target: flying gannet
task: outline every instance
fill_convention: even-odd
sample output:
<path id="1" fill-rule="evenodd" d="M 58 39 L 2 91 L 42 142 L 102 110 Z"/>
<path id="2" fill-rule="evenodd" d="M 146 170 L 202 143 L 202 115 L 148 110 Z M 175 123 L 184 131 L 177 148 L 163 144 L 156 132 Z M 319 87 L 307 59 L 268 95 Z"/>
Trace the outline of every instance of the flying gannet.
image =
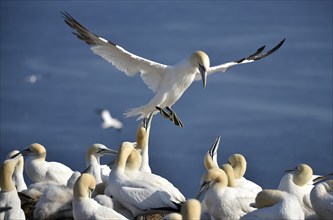
<path id="1" fill-rule="evenodd" d="M 123 127 L 123 123 L 119 120 L 116 118 L 112 117 L 110 111 L 106 109 L 100 109 L 96 111 L 98 112 L 98 113 L 101 117 L 103 121 L 101 124 L 101 128 L 104 129 L 105 129 L 113 127 L 117 130 L 121 130 Z"/>
<path id="2" fill-rule="evenodd" d="M 240 64 L 249 63 L 263 58 L 273 53 L 281 47 L 285 40 L 285 38 L 273 48 L 267 52 L 263 52 L 265 46 L 260 47 L 256 52 L 245 58 L 215 66 L 210 67 L 210 61 L 208 55 L 202 51 L 196 51 L 178 63 L 172 66 L 159 63 L 136 55 L 128 51 L 111 41 L 105 39 L 91 32 L 74 19 L 68 12 L 62 12 L 66 24 L 76 31 L 73 34 L 91 46 L 91 50 L 96 54 L 100 56 L 115 66 L 118 70 L 123 71 L 126 75 L 131 77 L 135 75 L 139 72 L 141 77 L 144 82 L 156 95 L 145 105 L 131 109 L 124 114 L 128 117 L 134 117 L 139 116 L 138 119 L 147 118 L 150 113 L 155 113 L 160 112 L 163 117 L 170 119 L 176 126 L 183 127 L 183 123 L 171 108 L 178 100 L 194 80 L 202 80 L 204 88 L 206 85 L 207 76 L 217 72 L 224 72 L 231 67 Z"/>

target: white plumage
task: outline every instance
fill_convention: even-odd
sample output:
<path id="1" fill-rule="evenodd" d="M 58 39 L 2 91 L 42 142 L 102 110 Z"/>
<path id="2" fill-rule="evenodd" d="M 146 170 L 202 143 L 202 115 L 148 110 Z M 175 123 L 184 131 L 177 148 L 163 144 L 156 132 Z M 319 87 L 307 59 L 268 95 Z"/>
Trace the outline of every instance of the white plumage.
<path id="1" fill-rule="evenodd" d="M 99 111 L 99 113 L 103 121 L 101 124 L 101 128 L 105 129 L 113 127 L 114 128 L 118 130 L 121 130 L 123 127 L 123 123 L 119 120 L 115 118 L 112 117 L 110 111 L 106 109 L 103 109 Z"/>
<path id="2" fill-rule="evenodd" d="M 105 194 L 111 196 L 121 203 L 121 204 L 132 212 L 133 216 L 137 216 L 148 212 L 160 209 L 178 210 L 180 203 L 185 201 L 185 198 L 178 189 L 173 186 L 169 181 L 157 175 L 139 171 L 141 164 L 141 158 L 139 152 L 134 148 L 132 143 L 124 142 L 120 149 L 118 157 L 110 174 L 108 187 L 106 189 Z M 132 164 L 128 164 L 127 160 L 129 159 L 130 156 L 134 160 Z M 126 169 L 126 166 L 131 166 L 133 169 Z M 136 158 L 140 159 L 138 162 Z"/>
<path id="3" fill-rule="evenodd" d="M 33 143 L 26 149 L 21 152 L 23 156 L 26 156 L 25 165 L 25 170 L 28 176 L 33 183 L 41 182 L 45 182 L 52 181 L 60 184 L 67 185 L 68 179 L 72 176 L 73 172 L 70 168 L 58 162 L 50 162 L 46 161 L 46 149 L 42 145 L 37 143 Z M 13 155 L 16 156 L 18 155 Z"/>
<path id="4" fill-rule="evenodd" d="M 79 220 L 84 219 L 88 220 L 91 219 L 128 219 L 112 209 L 101 205 L 96 201 L 90 198 L 91 194 L 94 189 L 96 185 L 94 178 L 91 174 L 83 173 L 76 182 L 74 186 L 74 191 L 73 195 L 74 195 L 72 203 L 73 207 L 73 215 L 75 220 Z"/>
<path id="5" fill-rule="evenodd" d="M 1 187 L 0 196 L 0 207 L 3 208 L 11 208 L 0 213 L 0 219 L 19 219 L 17 220 L 25 219 L 25 216 L 23 211 L 21 208 L 21 202 L 18 196 L 18 194 L 13 181 L 13 175 L 14 171 L 17 161 L 14 161 L 17 159 L 7 159 L 1 164 L 0 169 L 0 189 Z"/>
<path id="6" fill-rule="evenodd" d="M 153 114 L 150 114 L 149 118 L 144 120 L 140 123 L 137 129 L 136 138 L 136 144 L 135 148 L 139 150 L 142 158 L 142 162 L 140 167 L 139 170 L 143 172 L 146 172 L 151 173 L 151 169 L 149 163 L 149 140 L 151 124 L 153 116 Z"/>
<path id="7" fill-rule="evenodd" d="M 66 23 L 77 32 L 73 33 L 80 39 L 84 41 L 91 46 L 92 51 L 106 60 L 128 76 L 133 76 L 140 72 L 143 81 L 156 95 L 145 105 L 132 109 L 125 114 L 129 117 L 134 116 L 139 116 L 139 119 L 143 118 L 147 118 L 150 113 L 157 113 L 157 105 L 161 114 L 172 120 L 178 126 L 182 127 L 183 125 L 173 110 L 169 109 L 182 95 L 192 83 L 195 80 L 202 79 L 204 88 L 206 85 L 206 77 L 216 72 L 223 72 L 235 65 L 252 62 L 267 56 L 280 48 L 284 41 L 281 41 L 276 47 L 263 54 L 264 47 L 259 48 L 255 53 L 245 58 L 233 62 L 229 62 L 221 65 L 210 67 L 210 61 L 208 55 L 202 51 L 197 51 L 182 60 L 175 65 L 171 66 L 155 62 L 131 53 L 112 42 L 98 36 L 88 30 L 67 13 L 63 13 Z M 169 111 L 169 113 L 163 112 L 164 107 Z"/>
<path id="8" fill-rule="evenodd" d="M 306 219 L 311 219 L 315 217 L 315 213 L 312 207 L 310 197 L 310 193 L 314 186 L 314 185 L 308 183 L 312 183 L 312 178 L 313 172 L 311 167 L 306 164 L 300 164 L 294 169 L 286 170 L 288 173 L 284 175 L 280 181 L 278 188 L 279 190 L 287 192 L 295 196 L 298 200 L 303 210 Z"/>
<path id="9" fill-rule="evenodd" d="M 239 188 L 228 187 L 228 178 L 225 172 L 218 168 L 213 168 L 208 170 L 202 178 L 200 191 L 197 198 L 205 191 L 204 201 L 208 211 L 216 220 L 231 220 L 238 219 L 251 211 L 256 210 L 249 205 L 254 202 L 253 194 L 246 190 Z"/>
<path id="10" fill-rule="evenodd" d="M 304 214 L 302 209 L 296 197 L 288 193 L 282 191 L 276 190 L 262 190 L 257 196 L 255 205 L 258 209 L 251 212 L 242 217 L 241 220 L 274 220 L 281 219 L 300 220 L 304 219 Z"/>
<path id="11" fill-rule="evenodd" d="M 243 188 L 250 191 L 255 194 L 255 195 L 261 191 L 262 191 L 262 188 L 257 184 L 245 178 L 244 175 L 246 172 L 247 164 L 246 160 L 244 156 L 240 154 L 234 154 L 229 157 L 228 162 L 233 168 L 234 170 L 235 178 L 237 182 L 238 187 Z"/>
<path id="12" fill-rule="evenodd" d="M 312 190 L 310 194 L 310 197 L 313 208 L 319 218 L 327 220 L 332 219 L 333 215 L 333 180 L 328 180 L 328 181 L 317 184 Z"/>
<path id="13" fill-rule="evenodd" d="M 55 184 L 49 184 L 41 191 L 41 195 L 36 204 L 34 208 L 33 215 L 35 219 L 65 219 L 73 217 L 72 208 L 73 190 L 70 188 L 63 185 Z"/>
<path id="14" fill-rule="evenodd" d="M 15 184 L 17 191 L 20 192 L 27 189 L 27 186 L 25 182 L 23 174 L 24 168 L 24 160 L 23 156 L 19 155 L 17 159 L 16 161 L 17 161 L 13 175 L 13 180 Z M 19 152 L 18 150 L 13 150 L 8 154 L 6 158 L 8 159 L 15 155 L 16 154 L 20 153 Z"/>

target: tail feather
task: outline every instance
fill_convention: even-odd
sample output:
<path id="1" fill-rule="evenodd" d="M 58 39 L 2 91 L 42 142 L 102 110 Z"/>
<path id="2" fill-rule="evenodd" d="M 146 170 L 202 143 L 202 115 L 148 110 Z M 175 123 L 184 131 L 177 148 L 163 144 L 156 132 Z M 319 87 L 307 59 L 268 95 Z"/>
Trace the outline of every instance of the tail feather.
<path id="1" fill-rule="evenodd" d="M 140 107 L 134 108 L 127 110 L 124 114 L 125 117 L 135 117 L 140 116 L 136 119 L 139 120 L 145 118 L 146 114 L 143 112 L 143 108 L 141 105 Z"/>

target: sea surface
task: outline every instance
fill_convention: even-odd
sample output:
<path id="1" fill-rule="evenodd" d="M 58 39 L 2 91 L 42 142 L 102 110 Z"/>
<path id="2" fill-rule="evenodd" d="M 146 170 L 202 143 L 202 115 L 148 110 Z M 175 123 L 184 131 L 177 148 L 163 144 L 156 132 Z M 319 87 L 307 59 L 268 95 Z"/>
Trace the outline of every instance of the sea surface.
<path id="1" fill-rule="evenodd" d="M 196 50 L 204 50 L 210 57 L 212 66 L 246 57 L 265 44 L 268 50 L 286 37 L 285 43 L 277 52 L 257 62 L 236 66 L 223 73 L 217 73 L 207 78 L 207 86 L 204 90 L 200 81 L 193 83 L 173 108 L 184 123 L 184 128 L 178 128 L 158 114 L 153 118 L 149 147 L 150 164 L 153 172 L 166 178 L 182 191 L 187 198 L 195 197 L 198 191 L 201 177 L 204 172 L 203 158 L 217 136 L 222 136 L 217 160 L 221 164 L 226 163 L 229 156 L 235 153 L 241 153 L 246 157 L 248 166 L 245 177 L 266 188 L 276 188 L 285 171 L 301 163 L 309 164 L 316 174 L 326 174 L 333 171 L 332 132 L 332 1 L 124 1 L 1 1 L 1 59 L 0 156 L 1 162 L 12 149 L 23 149 L 35 142 L 43 144 L 47 150 L 47 161 L 60 161 L 75 170 L 84 171 L 86 150 L 92 143 L 101 143 L 116 150 L 123 141 L 135 141 L 135 133 L 139 122 L 132 118 L 124 118 L 123 113 L 127 110 L 147 103 L 153 95 L 138 75 L 131 79 L 91 51 L 88 46 L 73 35 L 71 30 L 64 22 L 60 12 L 66 11 L 93 32 L 140 56 L 165 64 L 173 65 Z M 111 129 L 104 130 L 100 128 L 101 118 L 95 113 L 98 108 L 108 108 L 113 116 L 124 122 L 123 131 Z M 115 158 L 102 157 L 102 163 L 106 163 Z"/>

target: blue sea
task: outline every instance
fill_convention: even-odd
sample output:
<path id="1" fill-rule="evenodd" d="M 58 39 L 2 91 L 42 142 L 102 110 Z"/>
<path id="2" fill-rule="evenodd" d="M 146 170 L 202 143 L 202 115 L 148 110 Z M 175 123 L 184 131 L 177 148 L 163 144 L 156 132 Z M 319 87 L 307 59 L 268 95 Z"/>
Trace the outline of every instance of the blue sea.
<path id="1" fill-rule="evenodd" d="M 217 73 L 207 78 L 207 86 L 204 90 L 200 81 L 194 82 L 173 107 L 184 124 L 184 128 L 179 128 L 159 115 L 154 116 L 149 145 L 150 164 L 153 172 L 167 178 L 189 198 L 196 196 L 204 169 L 203 158 L 217 136 L 222 136 L 217 160 L 221 164 L 226 163 L 229 156 L 235 153 L 241 153 L 246 157 L 248 166 L 245 177 L 266 188 L 276 188 L 285 171 L 301 163 L 309 164 L 316 174 L 326 174 L 333 171 L 332 132 L 332 1 L 130 1 L 1 1 L 1 83 L 0 132 L 1 162 L 12 149 L 23 149 L 35 142 L 43 144 L 47 150 L 47 161 L 60 161 L 75 170 L 84 171 L 86 150 L 92 143 L 101 143 L 116 150 L 123 141 L 135 141 L 135 133 L 139 122 L 132 118 L 124 118 L 123 113 L 127 110 L 147 103 L 153 94 L 142 81 L 139 75 L 129 78 L 100 57 L 92 53 L 88 46 L 73 35 L 71 30 L 64 22 L 60 12 L 66 11 L 93 32 L 121 46 L 130 52 L 160 63 L 173 65 L 196 50 L 203 50 L 209 55 L 212 66 L 246 57 L 265 44 L 268 50 L 286 37 L 285 43 L 277 52 L 257 62 L 236 66 L 223 73 Z M 124 129 L 120 132 L 113 129 L 100 129 L 101 118 L 94 112 L 100 108 L 108 108 L 113 116 L 124 122 Z M 115 158 L 102 157 L 102 163 L 106 163 Z"/>

